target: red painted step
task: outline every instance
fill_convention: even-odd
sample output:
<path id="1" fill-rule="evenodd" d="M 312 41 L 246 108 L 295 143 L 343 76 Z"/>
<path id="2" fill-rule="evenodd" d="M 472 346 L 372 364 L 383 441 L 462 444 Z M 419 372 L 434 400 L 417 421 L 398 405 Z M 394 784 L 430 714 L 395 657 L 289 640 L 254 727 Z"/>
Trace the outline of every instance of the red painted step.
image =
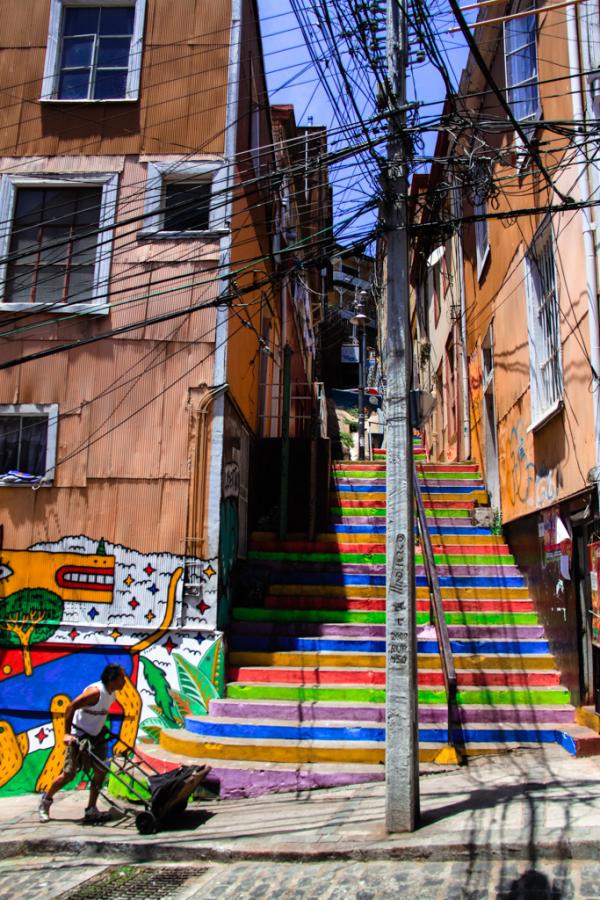
<path id="1" fill-rule="evenodd" d="M 444 544 L 432 543 L 434 554 L 447 555 L 458 555 L 462 556 L 479 555 L 504 556 L 510 556 L 510 550 L 507 545 L 495 544 Z"/>
<path id="2" fill-rule="evenodd" d="M 345 499 L 354 496 L 350 492 L 346 493 L 345 492 L 338 495 L 332 493 L 330 497 L 330 502 L 335 508 L 350 509 L 386 509 L 386 499 L 369 499 L 367 500 Z M 472 510 L 475 506 L 475 500 L 468 499 L 453 501 L 434 499 L 428 499 L 425 494 L 423 497 L 423 505 L 425 509 L 435 509 Z"/>
<path id="3" fill-rule="evenodd" d="M 316 597 L 310 596 L 286 595 L 268 595 L 265 600 L 265 608 L 272 609 L 364 611 L 368 612 L 385 611 L 385 598 L 375 598 Z M 445 612 L 518 613 L 527 613 L 535 611 L 531 600 L 477 600 L 443 599 L 443 605 Z M 428 612 L 430 608 L 430 601 L 425 598 L 416 599 L 416 611 L 421 612 Z"/>
<path id="4" fill-rule="evenodd" d="M 386 463 L 361 463 L 352 461 L 342 462 L 337 461 L 332 464 L 333 471 L 347 471 L 351 470 L 356 471 L 379 471 L 386 472 Z"/>
<path id="5" fill-rule="evenodd" d="M 335 554 L 350 553 L 363 554 L 386 553 L 386 543 L 353 543 L 323 542 L 317 541 L 313 542 L 287 541 L 282 542 L 276 541 L 251 541 L 249 543 L 249 549 L 253 551 L 297 553 L 324 553 Z"/>
<path id="6" fill-rule="evenodd" d="M 265 607 L 270 609 L 319 610 L 365 611 L 366 612 L 385 611 L 385 599 L 373 598 L 362 598 L 353 599 L 341 597 L 319 597 L 284 595 L 280 596 L 270 595 L 265 598 Z"/>
<path id="7" fill-rule="evenodd" d="M 234 666 L 229 669 L 228 680 L 246 683 L 303 685 L 303 686 L 334 685 L 372 685 L 385 686 L 385 671 L 369 669 L 330 669 L 322 667 L 268 667 Z M 457 669 L 458 687 L 479 687 L 551 687 L 560 685 L 560 677 L 556 671 L 541 672 L 489 670 L 477 670 Z M 444 687 L 444 674 L 441 670 L 418 670 L 418 685 L 422 687 Z"/>

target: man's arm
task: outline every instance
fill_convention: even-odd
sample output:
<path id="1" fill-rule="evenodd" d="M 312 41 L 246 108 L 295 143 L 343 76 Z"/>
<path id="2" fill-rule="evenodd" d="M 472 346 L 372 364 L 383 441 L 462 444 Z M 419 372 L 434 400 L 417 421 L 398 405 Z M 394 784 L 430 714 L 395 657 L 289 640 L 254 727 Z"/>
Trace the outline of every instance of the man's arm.
<path id="1" fill-rule="evenodd" d="M 87 688 L 84 692 L 74 699 L 67 708 L 65 716 L 65 727 L 64 742 L 67 744 L 72 742 L 75 738 L 71 733 L 73 718 L 76 710 L 81 709 L 95 705 L 100 700 L 100 690 L 97 688 Z"/>

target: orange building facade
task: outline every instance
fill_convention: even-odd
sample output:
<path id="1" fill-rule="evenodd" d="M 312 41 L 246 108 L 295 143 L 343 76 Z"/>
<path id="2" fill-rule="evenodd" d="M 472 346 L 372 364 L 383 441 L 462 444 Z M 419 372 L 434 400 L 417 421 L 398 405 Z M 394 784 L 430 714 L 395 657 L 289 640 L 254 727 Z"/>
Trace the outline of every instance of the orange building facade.
<path id="1" fill-rule="evenodd" d="M 464 116 L 473 126 L 455 130 L 443 175 L 462 204 L 450 206 L 449 222 L 460 219 L 447 242 L 459 242 L 463 262 L 455 276 L 464 297 L 461 316 L 464 336 L 463 350 L 468 368 L 469 440 L 466 454 L 479 461 L 491 499 L 517 560 L 528 576 L 529 586 L 575 702 L 598 704 L 600 685 L 599 652 L 593 641 L 594 613 L 587 551 L 598 526 L 597 468 L 600 458 L 598 388 L 599 363 L 597 201 L 598 173 L 592 159 L 597 138 L 599 45 L 597 4 L 556 8 L 548 4 L 495 5 L 480 10 L 473 32 L 485 69 L 472 52 L 462 75 L 460 93 L 464 98 Z M 432 188 L 439 187 L 441 174 L 432 171 Z"/>
<path id="2" fill-rule="evenodd" d="M 0 478 L 3 537 L 0 561 L 0 694 L 4 715 L 0 752 L 0 794 L 45 789 L 61 752 L 49 724 L 66 701 L 99 676 L 105 662 L 121 662 L 129 679 L 113 715 L 123 737 L 154 739 L 158 725 L 177 727 L 190 707 L 200 712 L 225 686 L 220 607 L 228 608 L 234 564 L 244 552 L 252 444 L 260 432 L 259 409 L 277 409 L 280 373 L 275 369 L 261 385 L 262 359 L 273 360 L 282 349 L 280 284 L 273 257 L 275 152 L 255 0 L 225 2 L 129 0 L 99 4 L 84 0 L 45 0 L 37 4 L 8 3 L 0 30 L 2 248 L 0 252 Z M 297 342 L 304 383 L 312 380 L 314 345 Z"/>

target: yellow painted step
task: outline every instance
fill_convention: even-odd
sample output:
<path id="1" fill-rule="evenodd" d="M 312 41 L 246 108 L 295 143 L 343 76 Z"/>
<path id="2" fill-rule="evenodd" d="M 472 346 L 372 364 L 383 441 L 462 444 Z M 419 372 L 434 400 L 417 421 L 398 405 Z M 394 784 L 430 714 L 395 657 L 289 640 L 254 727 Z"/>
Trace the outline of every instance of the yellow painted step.
<path id="1" fill-rule="evenodd" d="M 305 763 L 355 762 L 360 764 L 369 763 L 384 763 L 385 751 L 383 744 L 379 742 L 367 742 L 358 746 L 353 742 L 341 742 L 333 746 L 325 742 L 313 742 L 303 741 L 289 744 L 268 740 L 262 740 L 258 743 L 238 743 L 235 739 L 221 738 L 217 741 L 208 741 L 200 735 L 194 735 L 183 730 L 165 729 L 160 733 L 160 746 L 171 752 L 206 760 L 223 759 L 281 762 L 300 764 Z"/>

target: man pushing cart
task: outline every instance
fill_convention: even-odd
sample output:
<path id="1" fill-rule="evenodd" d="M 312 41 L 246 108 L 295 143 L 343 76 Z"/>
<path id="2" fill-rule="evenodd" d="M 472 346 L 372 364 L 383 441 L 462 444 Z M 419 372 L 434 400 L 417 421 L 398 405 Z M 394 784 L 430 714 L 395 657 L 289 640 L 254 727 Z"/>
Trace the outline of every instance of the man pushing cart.
<path id="1" fill-rule="evenodd" d="M 126 676 L 124 669 L 117 664 L 108 664 L 103 671 L 100 681 L 91 684 L 67 707 L 65 718 L 65 759 L 62 773 L 56 778 L 48 790 L 42 794 L 38 809 L 40 822 L 47 822 L 50 817 L 50 808 L 55 794 L 73 779 L 79 771 L 94 770 L 90 784 L 89 801 L 83 817 L 88 822 L 97 822 L 103 817 L 96 805 L 107 769 L 106 761 L 108 756 L 107 727 L 108 713 L 117 692 L 124 687 Z"/>
<path id="2" fill-rule="evenodd" d="M 150 833 L 156 830 L 160 819 L 181 814 L 194 790 L 206 777 L 210 771 L 210 766 L 183 766 L 162 774 L 139 756 L 135 749 L 121 742 L 126 752 L 111 769 L 108 758 L 108 744 L 111 736 L 107 726 L 108 713 L 117 693 L 125 686 L 126 674 L 121 665 L 109 664 L 103 670 L 100 681 L 91 684 L 68 706 L 65 715 L 65 759 L 62 773 L 56 778 L 48 790 L 42 794 L 38 809 L 40 822 L 47 822 L 50 817 L 50 808 L 56 793 L 73 779 L 78 772 L 90 773 L 89 801 L 84 814 L 84 822 L 98 823 L 106 817 L 96 806 L 105 777 L 110 772 L 144 807 L 143 812 L 136 812 L 136 826 L 141 833 Z M 148 768 L 154 773 L 148 776 Z"/>

